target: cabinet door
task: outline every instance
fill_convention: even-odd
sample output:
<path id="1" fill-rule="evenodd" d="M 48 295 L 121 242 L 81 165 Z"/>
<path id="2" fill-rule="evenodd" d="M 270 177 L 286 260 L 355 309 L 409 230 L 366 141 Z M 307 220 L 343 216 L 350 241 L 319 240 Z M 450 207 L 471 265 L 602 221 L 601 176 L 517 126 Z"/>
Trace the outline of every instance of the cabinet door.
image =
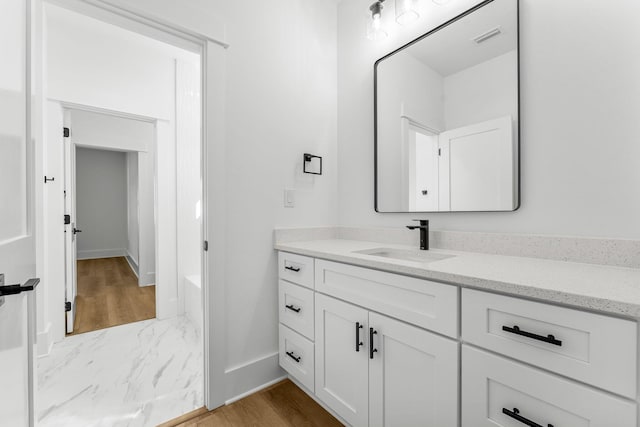
<path id="1" fill-rule="evenodd" d="M 375 313 L 369 313 L 369 324 L 375 333 L 370 344 L 376 350 L 369 361 L 370 426 L 408 426 L 441 427 L 458 425 L 458 383 L 459 350 L 457 342 Z"/>
<path id="2" fill-rule="evenodd" d="M 315 306 L 316 368 L 316 395 L 327 405 L 351 425 L 355 427 L 368 425 L 368 367 L 367 338 L 368 328 L 367 324 L 368 312 L 363 309 L 321 294 L 316 294 Z M 358 334 L 359 341 L 355 340 Z"/>

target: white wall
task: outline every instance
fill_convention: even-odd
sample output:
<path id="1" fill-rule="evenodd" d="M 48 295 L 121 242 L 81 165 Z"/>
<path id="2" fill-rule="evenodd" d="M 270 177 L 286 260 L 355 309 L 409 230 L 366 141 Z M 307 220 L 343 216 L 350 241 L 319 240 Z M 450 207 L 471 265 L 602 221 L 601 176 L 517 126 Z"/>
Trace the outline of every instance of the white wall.
<path id="1" fill-rule="evenodd" d="M 76 206 L 77 212 L 76 227 L 83 231 L 77 235 L 77 251 L 78 259 L 97 258 L 124 255 L 127 247 L 127 184 L 126 153 L 77 147 L 76 152 Z"/>
<path id="2" fill-rule="evenodd" d="M 521 71 L 522 207 L 514 213 L 444 213 L 423 215 L 431 219 L 434 229 L 569 235 L 640 239 L 640 197 L 635 196 L 640 180 L 640 146 L 637 142 L 640 126 L 636 116 L 640 108 L 640 56 L 632 54 L 640 49 L 639 2 L 620 0 L 604 3 L 593 0 L 521 0 Z M 339 224 L 346 225 L 386 226 L 401 227 L 416 214 L 375 214 L 373 207 L 373 64 L 375 60 L 436 25 L 476 2 L 470 1 L 449 2 L 445 8 L 432 10 L 415 25 L 406 29 L 394 25 L 388 39 L 378 44 L 366 40 L 361 24 L 363 6 L 359 0 L 344 0 L 339 4 L 338 25 L 338 101 L 339 169 L 341 178 L 339 189 Z M 595 35 L 585 40 L 585 34 Z"/>
<path id="3" fill-rule="evenodd" d="M 509 115 L 516 121 L 518 117 L 518 108 L 517 95 L 518 81 L 517 66 L 518 60 L 516 51 L 511 51 L 481 63 L 448 76 L 444 77 L 444 116 L 447 130 L 479 123 Z"/>
<path id="4" fill-rule="evenodd" d="M 113 27 L 90 19 L 84 19 L 79 15 L 55 6 L 47 5 L 46 9 L 47 25 L 47 97 L 72 103 L 160 118 L 168 120 L 172 117 L 172 93 L 169 89 L 174 85 L 173 57 L 160 49 L 155 41 L 138 37 L 134 34 L 126 31 L 114 31 Z"/>
<path id="5" fill-rule="evenodd" d="M 138 164 L 138 152 L 127 152 L 126 157 L 127 181 L 127 241 L 126 254 L 130 262 L 133 262 L 133 267 L 137 272 L 138 268 L 139 250 L 139 234 L 138 201 L 139 195 L 138 189 L 139 185 Z"/>
<path id="6" fill-rule="evenodd" d="M 336 191 L 337 180 L 336 145 L 336 5 L 326 0 L 306 0 L 259 2 L 245 0 L 233 2 L 218 0 L 212 2 L 228 25 L 228 39 L 231 45 L 227 52 L 227 200 L 227 313 L 228 341 L 226 346 L 229 383 L 227 391 L 230 397 L 247 390 L 250 382 L 242 388 L 238 384 L 243 365 L 268 360 L 271 366 L 277 365 L 277 276 L 276 255 L 273 247 L 273 227 L 315 224 L 334 224 L 337 218 Z M 302 155 L 306 152 L 323 156 L 323 176 L 302 174 Z M 283 208 L 283 191 L 286 187 L 296 189 L 296 208 Z"/>
<path id="7" fill-rule="evenodd" d="M 378 110 L 378 165 L 381 178 L 378 183 L 378 209 L 384 211 L 397 211 L 402 206 L 408 208 L 409 195 L 407 191 L 409 184 L 403 179 L 407 174 L 409 156 L 406 144 L 402 137 L 401 115 L 407 116 L 416 122 L 434 129 L 444 130 L 444 80 L 442 76 L 426 65 L 407 53 L 401 53 L 389 60 L 382 61 L 378 66 L 378 75 L 377 92 L 379 109 Z"/>
<path id="8" fill-rule="evenodd" d="M 227 66 L 226 117 L 226 200 L 211 200 L 210 203 L 223 203 L 227 210 L 226 283 L 227 326 L 226 361 L 226 393 L 228 398 L 257 386 L 279 374 L 277 362 L 277 269 L 272 237 L 274 226 L 321 224 L 335 224 L 337 217 L 336 190 L 337 185 L 336 108 L 336 9 L 334 0 L 278 0 L 270 2 L 210 0 L 195 0 L 189 3 L 192 13 L 218 17 L 227 26 L 226 40 L 231 44 L 226 53 Z M 162 0 L 130 6 L 156 16 L 163 16 L 183 3 L 175 0 Z M 323 156 L 323 176 L 302 175 L 302 156 L 305 151 Z M 296 208 L 283 208 L 283 191 L 286 187 L 296 189 Z M 192 20 L 181 15 L 175 21 L 183 24 Z M 108 0 L 121 6 L 125 0 Z"/>

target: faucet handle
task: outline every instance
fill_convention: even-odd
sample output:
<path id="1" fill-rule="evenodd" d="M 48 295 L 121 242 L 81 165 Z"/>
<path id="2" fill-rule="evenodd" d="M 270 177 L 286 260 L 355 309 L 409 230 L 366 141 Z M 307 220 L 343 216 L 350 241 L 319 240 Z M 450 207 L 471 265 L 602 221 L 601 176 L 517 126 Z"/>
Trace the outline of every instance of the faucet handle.
<path id="1" fill-rule="evenodd" d="M 413 219 L 413 221 L 418 221 L 420 224 L 420 226 L 428 226 L 429 224 L 429 220 L 419 219 Z"/>

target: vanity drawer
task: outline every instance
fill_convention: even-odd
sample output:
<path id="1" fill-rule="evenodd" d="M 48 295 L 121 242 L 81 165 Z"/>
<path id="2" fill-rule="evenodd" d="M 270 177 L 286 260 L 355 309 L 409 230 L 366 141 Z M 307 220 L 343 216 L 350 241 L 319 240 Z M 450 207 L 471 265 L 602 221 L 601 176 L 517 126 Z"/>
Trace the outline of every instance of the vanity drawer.
<path id="1" fill-rule="evenodd" d="M 314 340 L 314 293 L 312 290 L 281 280 L 279 282 L 279 319 L 281 323 L 287 326 L 311 340 Z"/>
<path id="2" fill-rule="evenodd" d="M 462 290 L 462 337 L 465 341 L 607 390 L 635 399 L 636 395 L 637 327 L 636 322 L 510 297 L 467 289 Z"/>
<path id="3" fill-rule="evenodd" d="M 458 287 L 450 285 L 354 266 L 322 260 L 316 260 L 315 268 L 316 280 L 316 291 L 330 295 L 424 328 L 457 338 L 458 334 Z"/>
<path id="4" fill-rule="evenodd" d="M 279 364 L 284 369 L 310 391 L 315 392 L 314 372 L 315 368 L 314 361 L 314 344 L 306 338 L 285 326 L 281 324 L 279 326 Z"/>
<path id="5" fill-rule="evenodd" d="M 313 289 L 314 287 L 314 259 L 309 257 L 283 252 L 279 252 L 279 278 Z"/>
<path id="6" fill-rule="evenodd" d="M 462 356 L 462 427 L 511 427 L 531 425 L 566 427 L 636 427 L 636 403 L 628 401 L 537 369 L 463 345 Z"/>

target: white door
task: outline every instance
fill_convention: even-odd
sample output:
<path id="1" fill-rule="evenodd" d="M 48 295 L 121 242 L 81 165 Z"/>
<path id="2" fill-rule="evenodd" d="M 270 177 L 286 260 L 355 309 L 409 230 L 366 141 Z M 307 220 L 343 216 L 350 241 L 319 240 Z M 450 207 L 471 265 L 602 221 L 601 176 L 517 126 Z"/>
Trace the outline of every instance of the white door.
<path id="1" fill-rule="evenodd" d="M 429 135 L 418 129 L 411 133 L 412 150 L 410 150 L 410 175 L 409 210 L 414 211 L 439 211 L 439 171 L 438 136 L 433 135 Z"/>
<path id="2" fill-rule="evenodd" d="M 513 210 L 517 204 L 516 190 L 517 160 L 517 145 L 513 133 L 512 118 L 509 116 L 443 132 L 438 136 L 441 150 L 440 167 L 440 211 L 474 211 Z"/>
<path id="3" fill-rule="evenodd" d="M 28 84 L 26 58 L 30 54 L 26 44 L 29 14 L 28 4 L 23 0 L 3 1 L 0 17 L 0 55 L 2 62 L 0 69 L 0 169 L 0 198 L 2 205 L 0 212 L 0 274 L 4 274 L 0 280 L 0 301 L 0 391 L 0 424 L 15 427 L 33 425 L 33 416 L 35 313 L 35 296 L 33 291 L 26 291 L 16 294 L 9 291 L 8 285 L 24 285 L 35 273 L 34 205 L 33 152 L 27 116 L 30 89 Z"/>
<path id="4" fill-rule="evenodd" d="M 371 312 L 369 316 L 369 325 L 376 333 L 371 344 L 377 350 L 369 361 L 369 412 L 370 426 L 412 426 L 433 427 L 458 426 L 458 343 L 396 320 Z"/>
<path id="5" fill-rule="evenodd" d="M 316 364 L 316 395 L 326 404 L 351 425 L 355 427 L 368 426 L 368 349 L 367 345 L 369 329 L 367 324 L 368 312 L 363 309 L 320 294 L 316 294 L 315 310 Z"/>
<path id="6" fill-rule="evenodd" d="M 64 157 L 65 185 L 64 189 L 65 205 L 65 213 L 68 217 L 69 224 L 65 224 L 65 291 L 66 315 L 66 332 L 69 333 L 73 332 L 75 318 L 77 286 L 77 233 L 82 231 L 77 228 L 76 215 L 76 203 L 75 196 L 76 192 L 75 177 L 75 164 L 76 154 L 75 145 L 72 141 L 70 131 L 67 135 L 67 129 L 70 129 L 70 115 L 69 111 L 65 111 L 64 116 L 65 127 L 64 148 Z"/>

